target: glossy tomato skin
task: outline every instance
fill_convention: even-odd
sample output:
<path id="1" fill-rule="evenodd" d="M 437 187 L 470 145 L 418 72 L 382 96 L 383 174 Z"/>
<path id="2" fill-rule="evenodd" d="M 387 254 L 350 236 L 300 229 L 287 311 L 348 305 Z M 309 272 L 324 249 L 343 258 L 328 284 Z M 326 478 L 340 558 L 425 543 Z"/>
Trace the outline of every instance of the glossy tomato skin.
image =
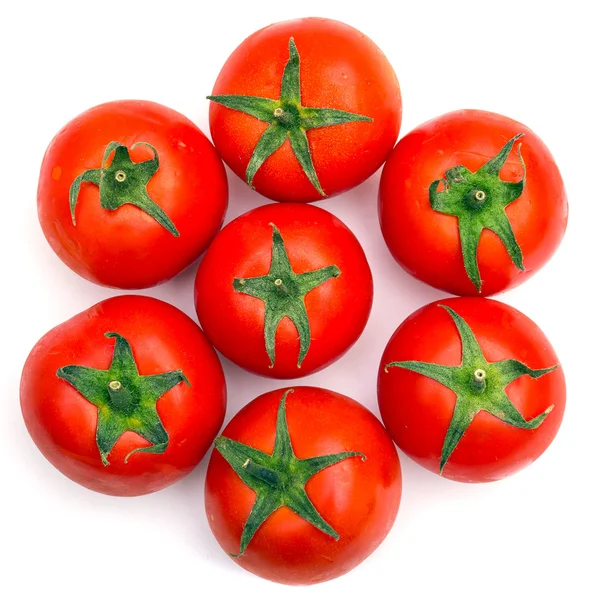
<path id="1" fill-rule="evenodd" d="M 224 419 L 226 404 L 225 380 L 218 357 L 198 326 L 182 312 L 167 303 L 148 297 L 128 295 L 109 299 L 99 303 L 53 329 L 40 339 L 31 352 L 23 369 L 20 391 L 22 413 L 29 433 L 41 452 L 55 467 L 72 480 L 92 490 L 116 496 L 135 496 L 160 490 L 185 476 L 196 466 L 210 446 Z M 125 458 L 131 450 L 150 444 L 134 432 L 125 432 L 114 446 L 108 458 L 110 465 L 104 466 L 99 455 L 96 438 L 97 422 L 97 408 L 68 383 L 56 376 L 57 370 L 65 365 L 76 364 L 99 369 L 108 369 L 113 356 L 113 342 L 103 335 L 111 330 L 123 335 L 131 345 L 140 374 L 152 374 L 181 369 L 192 386 L 184 384 L 174 387 L 163 395 L 156 404 L 157 411 L 170 439 L 168 447 L 163 454 L 135 452 L 124 464 Z"/>
<path id="2" fill-rule="evenodd" d="M 150 287 L 168 280 L 193 262 L 205 249 L 220 228 L 227 206 L 228 194 L 225 170 L 212 144 L 194 124 L 178 112 L 153 102 L 129 100 L 111 102 L 91 108 L 68 123 L 52 140 L 43 158 L 38 189 L 38 214 L 43 231 L 51 246 L 63 262 L 84 278 L 104 286 L 129 289 Z M 180 234 L 177 238 L 144 211 L 131 204 L 124 205 L 115 210 L 106 210 L 100 206 L 98 185 L 82 182 L 76 208 L 76 227 L 70 214 L 69 193 L 73 181 L 86 170 L 100 168 L 107 145 L 115 141 L 130 148 L 139 141 L 149 143 L 158 151 L 160 165 L 146 187 L 150 198 L 160 206 L 172 221 Z M 131 160 L 137 163 L 153 158 L 153 152 L 143 145 L 130 150 Z"/>
<path id="3" fill-rule="evenodd" d="M 246 213 L 225 226 L 209 248 L 200 264 L 195 281 L 195 302 L 199 321 L 208 338 L 219 351 L 242 368 L 264 376 L 276 378 L 296 378 L 315 372 L 336 360 L 350 348 L 362 333 L 370 313 L 373 296 L 372 275 L 362 247 L 352 232 L 338 219 L 330 213 L 314 206 L 291 203 L 265 205 Z M 297 366 L 300 342 L 297 330 L 288 318 L 281 319 L 276 332 L 276 360 L 272 369 L 265 347 L 264 333 L 265 303 L 259 299 L 234 291 L 233 282 L 236 277 L 255 277 L 268 274 L 271 263 L 272 224 L 276 225 L 284 238 L 286 249 L 294 271 L 298 274 L 336 264 L 342 273 L 336 278 L 330 279 L 307 294 L 304 301 L 309 319 L 311 334 L 310 348 L 300 367 Z"/>
<path id="4" fill-rule="evenodd" d="M 373 122 L 357 122 L 309 130 L 307 134 L 313 161 L 322 188 L 328 197 L 341 193 L 361 183 L 382 165 L 397 139 L 401 122 L 401 95 L 396 75 L 385 55 L 370 39 L 354 28 L 335 20 L 316 18 L 305 18 L 276 23 L 254 33 L 238 46 L 225 63 L 214 86 L 212 95 L 237 94 L 279 99 L 281 90 L 281 77 L 289 56 L 289 38 L 294 39 L 301 58 L 301 96 L 303 106 L 332 108 L 372 117 Z M 245 181 L 246 167 L 258 141 L 268 125 L 255 118 L 212 102 L 210 106 L 210 129 L 215 146 L 228 166 Z M 253 184 L 257 192 L 273 200 L 288 202 L 309 202 L 323 199 L 304 174 L 288 142 L 266 160 L 254 178 Z"/>
<path id="5" fill-rule="evenodd" d="M 446 114 L 420 125 L 401 140 L 389 157 L 383 171 L 379 194 L 379 213 L 382 232 L 392 255 L 406 271 L 428 284 L 456 295 L 478 295 L 477 289 L 467 276 L 462 257 L 457 217 L 437 212 L 430 207 L 428 188 L 433 181 L 443 178 L 447 170 L 461 164 L 474 172 L 496 154 L 509 139 L 520 133 L 525 134 L 519 141 L 526 166 L 526 181 L 522 195 L 505 209 L 523 256 L 524 271 L 519 270 L 512 261 L 499 237 L 487 228 L 482 232 L 477 254 L 482 280 L 481 296 L 493 295 L 522 283 L 542 267 L 551 257 L 561 242 L 567 225 L 568 207 L 565 189 L 559 170 L 549 150 L 538 136 L 523 124 L 498 114 L 476 110 L 460 110 Z M 522 180 L 523 170 L 515 147 L 500 172 L 501 179 L 515 182 Z"/>
<path id="6" fill-rule="evenodd" d="M 461 365 L 461 341 L 455 325 L 447 312 L 438 305 L 443 304 L 455 310 L 469 325 L 489 362 L 515 358 L 533 369 L 547 368 L 560 362 L 546 337 L 534 322 L 516 309 L 497 301 L 481 298 L 451 298 L 428 304 L 410 315 L 393 334 L 384 352 L 379 369 L 378 384 L 379 407 L 383 421 L 397 446 L 419 464 L 438 474 L 444 440 L 455 406 L 456 395 L 441 384 L 426 377 L 401 368 L 391 368 L 385 373 L 385 365 L 395 361 L 415 360 L 447 365 Z M 554 408 L 537 429 L 527 430 L 511 426 L 483 411 L 477 415 L 451 455 L 442 472 L 443 477 L 464 482 L 485 482 L 498 480 L 515 473 L 533 462 L 547 449 L 557 433 L 564 414 L 566 394 L 563 370 L 561 366 L 536 380 L 524 375 L 508 385 L 505 393 L 526 420 L 536 417 L 553 404 Z"/>
<path id="7" fill-rule="evenodd" d="M 343 395 L 325 389 L 301 386 L 294 388 L 286 402 L 286 416 L 295 455 L 301 459 L 320 455 L 352 451 L 362 452 L 367 460 L 348 459 L 319 472 L 310 479 L 306 487 L 309 498 L 319 512 L 340 535 L 338 542 L 325 534 L 284 506 L 272 514 L 260 527 L 242 556 L 234 559 L 237 564 L 259 576 L 284 584 L 305 585 L 328 580 L 342 575 L 360 563 L 378 547 L 392 527 L 399 507 L 401 495 L 401 470 L 396 450 L 386 431 L 373 414 L 357 402 Z M 243 528 L 255 500 L 255 492 L 242 482 L 218 451 L 214 450 L 208 467 L 205 484 L 205 507 L 209 523 L 215 537 L 225 552 L 232 555 L 238 552 Z M 248 404 L 229 422 L 222 435 L 272 454 L 275 436 L 275 425 L 279 403 L 287 388 L 263 394 Z"/>

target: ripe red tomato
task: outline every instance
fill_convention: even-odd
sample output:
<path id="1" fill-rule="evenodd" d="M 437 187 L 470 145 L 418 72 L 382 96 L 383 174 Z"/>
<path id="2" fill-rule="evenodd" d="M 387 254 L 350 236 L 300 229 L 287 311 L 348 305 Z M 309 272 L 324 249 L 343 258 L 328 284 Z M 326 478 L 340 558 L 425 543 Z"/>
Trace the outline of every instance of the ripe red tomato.
<path id="1" fill-rule="evenodd" d="M 196 310 L 204 331 L 215 347 L 231 360 L 246 369 L 265 376 L 284 378 L 300 377 L 323 368 L 343 354 L 358 338 L 366 325 L 372 304 L 373 290 L 371 272 L 362 248 L 352 232 L 332 214 L 317 207 L 288 203 L 262 206 L 239 217 L 226 226 L 216 238 L 205 255 L 198 270 L 195 285 Z"/>
<path id="2" fill-rule="evenodd" d="M 381 166 L 397 139 L 401 120 L 401 95 L 395 72 L 381 50 L 358 30 L 338 21 L 316 18 L 305 18 L 273 24 L 258 31 L 246 39 L 231 55 L 220 72 L 211 96 L 210 125 L 212 138 L 223 159 L 234 172 L 263 195 L 278 201 L 310 202 L 343 192 L 361 183 Z"/>
<path id="3" fill-rule="evenodd" d="M 45 457 L 64 474 L 81 485 L 103 493 L 121 496 L 134 496 L 157 491 L 184 477 L 198 464 L 211 444 L 224 419 L 226 402 L 224 377 L 218 357 L 198 326 L 182 312 L 167 303 L 147 297 L 127 295 L 108 299 L 75 316 L 47 333 L 33 348 L 23 368 L 20 395 L 25 423 L 33 440 Z"/>
<path id="4" fill-rule="evenodd" d="M 242 567 L 262 577 L 285 584 L 313 584 L 340 576 L 359 564 L 377 548 L 392 527 L 399 507 L 401 492 L 401 472 L 396 450 L 384 428 L 371 412 L 355 401 L 338 393 L 315 387 L 297 387 L 277 390 L 261 395 L 246 406 L 233 418 L 216 441 L 207 472 L 205 486 L 205 508 L 212 531 L 222 548 Z"/>
<path id="5" fill-rule="evenodd" d="M 536 460 L 548 447 L 559 429 L 565 408 L 565 382 L 562 369 L 548 340 L 532 321 L 514 308 L 496 301 L 480 298 L 452 298 L 429 304 L 410 315 L 393 334 L 385 350 L 379 370 L 378 387 L 379 405 L 384 424 L 398 447 L 421 465 L 450 479 L 466 482 L 482 482 L 498 480 L 518 471 Z"/>
<path id="6" fill-rule="evenodd" d="M 57 255 L 73 270 L 90 281 L 106 286 L 130 289 L 149 287 L 168 280 L 193 262 L 206 248 L 220 227 L 227 207 L 227 180 L 223 165 L 211 143 L 193 123 L 177 112 L 158 104 L 142 101 L 116 101 L 97 106 L 83 113 L 66 125 L 52 140 L 43 159 L 38 189 L 38 213 L 43 232 Z"/>
<path id="7" fill-rule="evenodd" d="M 433 286 L 458 295 L 491 295 L 520 284 L 545 264 L 561 242 L 566 227 L 568 208 L 563 182 L 554 160 L 544 143 L 529 129 L 522 124 L 497 114 L 474 110 L 461 110 L 443 115 L 416 128 L 402 139 L 387 160 L 380 184 L 380 218 L 383 235 L 394 258 L 412 275 Z"/>

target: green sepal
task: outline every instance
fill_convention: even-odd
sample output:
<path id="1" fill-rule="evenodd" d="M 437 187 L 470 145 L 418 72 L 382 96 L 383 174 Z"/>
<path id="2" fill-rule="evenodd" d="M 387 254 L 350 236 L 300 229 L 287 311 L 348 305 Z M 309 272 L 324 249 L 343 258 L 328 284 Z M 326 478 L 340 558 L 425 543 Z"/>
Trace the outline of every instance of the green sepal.
<path id="1" fill-rule="evenodd" d="M 274 366 L 275 361 L 276 331 L 281 320 L 286 317 L 292 321 L 298 331 L 300 346 L 297 366 L 300 367 L 309 350 L 311 342 L 311 335 L 308 315 L 304 299 L 309 292 L 327 281 L 340 275 L 340 269 L 335 265 L 304 273 L 294 273 L 288 257 L 284 241 L 277 227 L 271 223 L 272 231 L 272 251 L 271 266 L 268 274 L 263 276 L 248 278 L 236 277 L 233 282 L 233 287 L 236 292 L 243 293 L 262 300 L 265 304 L 264 338 L 266 351 L 270 361 L 270 369 Z"/>
<path id="2" fill-rule="evenodd" d="M 294 129 L 289 132 L 289 136 L 292 149 L 297 159 L 310 181 L 321 196 L 325 197 L 326 195 L 320 184 L 312 159 L 308 139 L 303 129 Z"/>
<path id="3" fill-rule="evenodd" d="M 130 344 L 126 338 L 116 332 L 107 332 L 104 337 L 116 339 L 110 369 L 104 370 L 78 365 L 69 365 L 59 368 L 56 375 L 71 385 L 89 402 L 98 408 L 96 440 L 101 459 L 105 466 L 109 465 L 108 456 L 117 440 L 127 431 L 133 431 L 148 441 L 152 445 L 133 449 L 124 459 L 125 464 L 131 455 L 138 452 L 162 453 L 167 449 L 169 437 L 156 410 L 156 403 L 166 392 L 182 382 L 190 386 L 188 379 L 180 369 L 159 374 L 143 376 L 139 374 Z"/>
<path id="4" fill-rule="evenodd" d="M 319 109 L 302 107 L 300 110 L 300 116 L 302 128 L 306 130 L 355 122 L 373 122 L 372 118 L 345 111 L 335 109 L 323 108 Z"/>
<path id="5" fill-rule="evenodd" d="M 360 452 L 345 452 L 298 460 L 293 451 L 286 415 L 286 397 L 295 390 L 289 389 L 282 396 L 277 413 L 275 443 L 273 451 L 271 455 L 221 435 L 215 441 L 215 447 L 229 464 L 243 483 L 256 492 L 256 500 L 246 522 L 241 536 L 239 553 L 230 555 L 236 558 L 242 555 L 257 531 L 270 515 L 282 506 L 286 506 L 319 530 L 338 541 L 339 535 L 334 529 L 320 514 L 310 500 L 305 489 L 307 482 L 317 473 L 344 460 L 359 456 L 363 461 L 367 458 Z"/>
<path id="6" fill-rule="evenodd" d="M 277 100 L 255 96 L 239 95 L 211 95 L 206 98 L 231 109 L 242 112 L 269 124 L 256 146 L 246 169 L 246 182 L 253 187 L 253 180 L 255 175 L 265 161 L 289 139 L 294 153 L 305 174 L 316 190 L 322 197 L 326 196 L 317 176 L 306 134 L 307 130 L 344 124 L 354 122 L 373 122 L 371 117 L 331 108 L 316 108 L 302 106 L 301 94 L 300 67 L 301 60 L 294 39 L 289 39 L 289 56 L 282 75 L 280 98 Z"/>
<path id="7" fill-rule="evenodd" d="M 522 195 L 526 180 L 526 165 L 522 157 L 520 144 L 517 151 L 523 170 L 523 178 L 518 182 L 507 182 L 500 179 L 499 174 L 507 159 L 516 141 L 525 134 L 518 134 L 506 143 L 498 154 L 473 173 L 461 164 L 450 169 L 445 174 L 445 179 L 434 180 L 429 187 L 429 202 L 434 211 L 457 217 L 463 260 L 467 275 L 480 293 L 482 284 L 477 258 L 477 249 L 483 228 L 491 230 L 500 238 L 511 259 L 518 269 L 524 270 L 522 251 L 516 239 L 510 222 L 504 209 Z M 443 189 L 438 191 L 442 184 Z"/>
<path id="8" fill-rule="evenodd" d="M 85 182 L 92 183 L 99 187 L 100 206 L 106 210 L 116 210 L 125 204 L 132 204 L 145 212 L 177 238 L 180 234 L 175 225 L 164 211 L 149 196 L 147 192 L 147 185 L 159 168 L 159 158 L 156 149 L 150 144 L 143 142 L 139 142 L 130 147 L 147 146 L 154 154 L 153 158 L 136 164 L 131 160 L 128 147 L 116 142 L 110 142 L 106 147 L 100 169 L 89 169 L 76 178 L 70 187 L 69 200 L 72 222 L 76 226 L 75 211 L 81 184 Z M 111 164 L 107 167 L 107 161 L 113 155 Z"/>
<path id="9" fill-rule="evenodd" d="M 393 367 L 405 369 L 427 377 L 445 386 L 456 394 L 456 402 L 452 418 L 446 433 L 441 453 L 440 472 L 442 472 L 451 455 L 476 415 L 483 410 L 511 426 L 523 429 L 537 429 L 555 406 L 551 404 L 543 413 L 527 421 L 510 400 L 505 391 L 506 387 L 515 380 L 524 375 L 537 379 L 557 369 L 559 365 L 541 369 L 532 369 L 523 363 L 514 359 L 490 362 L 485 359 L 483 352 L 472 330 L 463 318 L 447 305 L 438 305 L 447 311 L 455 323 L 461 341 L 462 357 L 460 366 L 450 366 L 418 361 L 395 361 L 386 365 L 385 371 Z M 479 373 L 483 373 L 483 380 L 477 381 L 475 376 Z"/>
<path id="10" fill-rule="evenodd" d="M 272 123 L 274 116 L 274 111 L 280 107 L 280 101 L 255 96 L 233 95 L 212 95 L 207 97 L 208 100 L 212 101 L 234 110 L 245 113 L 267 123 Z"/>
<path id="11" fill-rule="evenodd" d="M 272 154 L 284 143 L 288 135 L 288 131 L 284 128 L 274 123 L 273 122 L 265 131 L 260 138 L 256 146 L 252 156 L 247 166 L 246 175 L 247 184 L 252 186 L 253 179 L 256 173 L 268 157 Z"/>
<path id="12" fill-rule="evenodd" d="M 84 172 L 75 179 L 70 188 L 69 197 L 70 211 L 73 225 L 76 226 L 75 210 L 81 184 L 84 182 L 94 183 L 96 185 L 100 185 L 102 169 L 92 169 Z"/>

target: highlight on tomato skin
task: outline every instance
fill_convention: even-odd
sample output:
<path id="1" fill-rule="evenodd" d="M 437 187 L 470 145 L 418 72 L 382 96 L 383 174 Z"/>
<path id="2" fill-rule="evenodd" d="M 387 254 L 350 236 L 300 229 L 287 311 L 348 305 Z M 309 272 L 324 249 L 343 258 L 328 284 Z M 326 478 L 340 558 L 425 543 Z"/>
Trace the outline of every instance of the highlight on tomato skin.
<path id="1" fill-rule="evenodd" d="M 205 510 L 210 527 L 221 548 L 241 567 L 263 578 L 289 585 L 310 585 L 341 576 L 366 559 L 382 542 L 393 526 L 401 499 L 401 470 L 395 447 L 383 426 L 371 412 L 359 403 L 341 394 L 317 387 L 298 386 L 275 390 L 259 396 L 239 411 L 216 440 L 207 471 L 205 483 Z"/>
<path id="2" fill-rule="evenodd" d="M 568 205 L 564 184 L 555 160 L 542 140 L 526 126 L 505 116 L 480 110 L 458 110 L 437 117 L 417 127 L 400 140 L 386 162 L 381 179 L 379 193 L 379 216 L 383 236 L 393 257 L 411 275 L 432 286 L 456 295 L 479 296 L 493 295 L 521 284 L 539 270 L 552 256 L 561 242 L 567 225 Z"/>
<path id="3" fill-rule="evenodd" d="M 329 212 L 315 206 L 296 203 L 274 203 L 259 207 L 238 217 L 224 227 L 204 255 L 195 278 L 195 305 L 199 321 L 210 342 L 226 357 L 241 367 L 262 376 L 285 379 L 302 377 L 326 367 L 344 354 L 356 342 L 366 326 L 373 301 L 373 282 L 370 267 L 360 243 L 347 226 Z"/>
<path id="4" fill-rule="evenodd" d="M 42 161 L 37 194 L 38 217 L 44 234 L 57 256 L 76 273 L 97 284 L 113 288 L 136 289 L 154 286 L 172 278 L 196 260 L 204 251 L 220 228 L 227 208 L 228 190 L 225 168 L 213 145 L 198 127 L 182 114 L 157 103 L 137 100 L 119 100 L 95 106 L 79 115 L 63 127 L 49 144 Z"/>
<path id="5" fill-rule="evenodd" d="M 376 44 L 355 28 L 338 21 L 321 18 L 304 18 L 275 23 L 255 32 L 238 46 L 223 65 L 210 96 L 210 128 L 213 141 L 225 163 L 257 192 L 273 200 L 283 202 L 312 202 L 339 194 L 360 184 L 381 166 L 394 145 L 400 130 L 402 109 L 399 83 L 391 64 Z"/>
<path id="6" fill-rule="evenodd" d="M 538 326 L 521 312 L 503 303 L 488 298 L 448 298 L 426 305 L 409 316 L 394 332 L 384 351 L 378 373 L 378 397 L 380 413 L 385 426 L 398 448 L 423 467 L 446 478 L 468 483 L 495 481 L 520 471 L 541 456 L 549 446 L 559 430 L 565 409 L 566 393 L 563 369 L 551 345 Z"/>
<path id="7" fill-rule="evenodd" d="M 31 438 L 48 461 L 71 480 L 94 491 L 117 496 L 134 496 L 155 492 L 172 484 L 189 474 L 205 455 L 223 422 L 226 408 L 226 390 L 224 374 L 218 357 L 196 323 L 175 307 L 159 300 L 142 296 L 124 295 L 102 301 L 54 328 L 42 337 L 29 354 L 21 374 L 20 399 L 24 421 Z"/>

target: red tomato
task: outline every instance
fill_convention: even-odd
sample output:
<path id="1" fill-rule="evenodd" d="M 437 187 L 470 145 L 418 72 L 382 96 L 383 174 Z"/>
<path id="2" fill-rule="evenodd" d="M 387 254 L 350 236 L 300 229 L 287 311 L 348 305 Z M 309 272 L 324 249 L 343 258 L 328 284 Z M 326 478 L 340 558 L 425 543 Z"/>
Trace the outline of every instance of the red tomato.
<path id="1" fill-rule="evenodd" d="M 383 235 L 394 258 L 412 275 L 433 286 L 458 295 L 491 295 L 520 284 L 545 264 L 561 242 L 566 227 L 568 208 L 563 182 L 554 160 L 544 143 L 529 129 L 522 124 L 497 114 L 474 110 L 461 110 L 443 115 L 416 128 L 400 141 L 386 163 L 380 185 L 380 218 Z"/>
<path id="2" fill-rule="evenodd" d="M 310 202 L 343 192 L 361 183 L 381 166 L 397 139 L 401 120 L 401 99 L 399 86 L 394 70 L 381 50 L 361 32 L 343 23 L 329 19 L 305 18 L 273 24 L 258 31 L 246 39 L 231 55 L 223 67 L 214 86 L 210 111 L 210 126 L 212 138 L 223 159 L 234 172 L 266 197 L 279 201 Z"/>
<path id="3" fill-rule="evenodd" d="M 73 270 L 90 281 L 107 286 L 131 289 L 153 286 L 171 278 L 193 262 L 206 248 L 220 227 L 227 207 L 227 182 L 224 168 L 211 143 L 193 123 L 177 112 L 158 104 L 142 101 L 118 101 L 100 105 L 83 113 L 66 125 L 50 143 L 42 163 L 38 192 L 38 212 L 43 232 L 57 255 Z"/>
<path id="4" fill-rule="evenodd" d="M 421 465 L 450 479 L 466 482 L 484 482 L 498 480 L 518 471 L 536 460 L 548 447 L 559 429 L 565 408 L 565 382 L 562 369 L 548 340 L 532 321 L 514 308 L 496 301 L 479 298 L 452 298 L 429 304 L 410 315 L 393 334 L 385 350 L 380 366 L 378 382 L 379 405 L 384 424 L 398 447 Z"/>
<path id="5" fill-rule="evenodd" d="M 218 357 L 197 325 L 183 313 L 167 303 L 143 296 L 119 296 L 99 303 L 48 332 L 33 348 L 23 369 L 20 394 L 23 416 L 30 435 L 44 456 L 60 471 L 81 485 L 103 493 L 121 496 L 134 496 L 157 491 L 184 477 L 198 464 L 211 444 L 224 419 L 226 402 L 224 377 Z"/>
<path id="6" fill-rule="evenodd" d="M 206 253 L 197 272 L 195 287 L 195 301 L 199 320 L 207 336 L 218 350 L 241 367 L 262 375 L 279 378 L 299 377 L 321 369 L 338 358 L 358 339 L 366 324 L 371 309 L 373 292 L 371 272 L 362 248 L 352 232 L 339 220 L 327 211 L 311 206 L 290 203 L 261 206 L 235 219 L 222 230 Z"/>
<path id="7" fill-rule="evenodd" d="M 261 395 L 246 406 L 232 419 L 216 442 L 207 472 L 205 486 L 205 508 L 212 531 L 220 545 L 240 566 L 262 577 L 285 584 L 313 584 L 340 576 L 359 564 L 377 548 L 392 527 L 399 507 L 401 492 L 401 472 L 396 450 L 380 422 L 364 407 L 348 397 L 321 388 L 298 387 L 278 390 Z"/>

